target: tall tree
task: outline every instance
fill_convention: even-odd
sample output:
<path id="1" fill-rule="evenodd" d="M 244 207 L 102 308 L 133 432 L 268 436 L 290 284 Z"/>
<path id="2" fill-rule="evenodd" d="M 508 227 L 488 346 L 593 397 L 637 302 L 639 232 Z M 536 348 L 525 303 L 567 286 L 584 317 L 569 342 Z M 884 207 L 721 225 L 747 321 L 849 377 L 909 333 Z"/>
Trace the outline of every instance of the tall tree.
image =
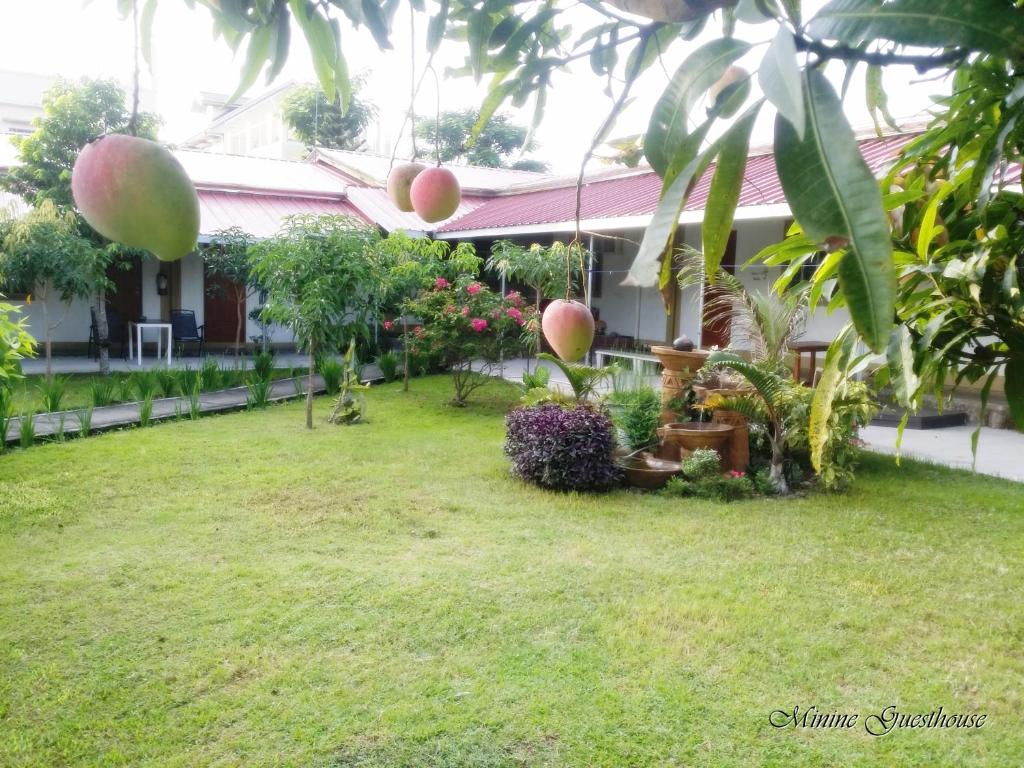
<path id="1" fill-rule="evenodd" d="M 512 156 L 523 150 L 534 151 L 538 146 L 531 140 L 527 144 L 528 132 L 526 127 L 514 123 L 506 114 L 493 115 L 473 139 L 474 128 L 480 119 L 479 110 L 466 110 L 441 112 L 439 123 L 435 118 L 419 117 L 416 130 L 418 137 L 427 143 L 429 150 L 421 153 L 433 157 L 438 153 L 442 162 L 458 161 L 488 167 L 519 167 L 524 170 L 547 170 L 545 165 L 535 160 L 511 161 Z"/>
<path id="2" fill-rule="evenodd" d="M 263 313 L 267 319 L 290 328 L 302 348 L 308 354 L 308 381 L 306 403 L 306 427 L 312 430 L 313 380 L 317 355 L 324 351 L 336 350 L 359 334 L 368 335 L 368 322 L 375 299 L 379 292 L 375 279 L 373 252 L 380 238 L 378 231 L 350 217 L 303 215 L 289 217 L 276 237 L 259 242 L 252 247 L 252 274 L 268 294 Z"/>
<path id="3" fill-rule="evenodd" d="M 86 79 L 76 81 L 59 80 L 43 96 L 43 116 L 34 121 L 32 135 L 12 138 L 19 155 L 19 164 L 0 175 L 0 187 L 19 195 L 32 206 L 48 200 L 64 211 L 75 211 L 70 187 L 71 171 L 81 149 L 96 137 L 109 133 L 123 133 L 128 130 L 131 117 L 124 92 L 114 80 Z M 91 228 L 76 214 L 78 232 L 98 248 L 98 261 L 93 264 L 98 274 L 105 274 L 110 264 L 133 257 L 133 253 L 110 243 Z M 103 374 L 109 373 L 109 335 L 106 323 L 106 296 L 111 282 L 98 278 L 94 283 L 95 315 L 99 340 L 100 369 Z M 158 122 L 154 115 L 142 112 L 136 120 L 136 134 L 154 139 Z"/>
<path id="4" fill-rule="evenodd" d="M 342 109 L 340 99 L 328 100 L 321 88 L 314 86 L 302 86 L 291 93 L 285 100 L 282 107 L 284 120 L 302 142 L 311 147 L 359 151 L 367 149 L 366 130 L 377 116 L 377 107 L 370 102 L 359 98 L 358 93 L 362 81 L 357 79 L 353 81 L 353 94 L 346 110 Z"/>

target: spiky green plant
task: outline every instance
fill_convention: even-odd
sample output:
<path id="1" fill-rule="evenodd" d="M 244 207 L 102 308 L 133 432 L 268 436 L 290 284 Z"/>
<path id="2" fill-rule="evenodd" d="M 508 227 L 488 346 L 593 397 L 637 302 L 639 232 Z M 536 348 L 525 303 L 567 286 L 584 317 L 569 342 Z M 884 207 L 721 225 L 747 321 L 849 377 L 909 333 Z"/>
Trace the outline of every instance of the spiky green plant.
<path id="1" fill-rule="evenodd" d="M 216 359 L 207 357 L 203 362 L 199 372 L 200 383 L 203 391 L 211 391 L 219 388 L 222 380 L 222 373 Z"/>
<path id="2" fill-rule="evenodd" d="M 552 363 L 558 367 L 569 382 L 577 402 L 587 402 L 592 395 L 596 392 L 598 385 L 608 377 L 609 373 L 606 369 L 596 368 L 580 364 L 569 364 L 548 353 L 539 353 L 538 358 Z"/>
<path id="3" fill-rule="evenodd" d="M 19 441 L 21 448 L 26 449 L 32 446 L 35 440 L 35 433 L 34 414 L 30 411 L 23 414 L 20 420 L 20 424 Z"/>
<path id="4" fill-rule="evenodd" d="M 76 415 L 79 427 L 78 434 L 81 437 L 88 437 L 91 433 L 92 429 L 93 407 L 87 407 L 76 411 Z"/>
<path id="5" fill-rule="evenodd" d="M 268 350 L 255 355 L 253 360 L 252 372 L 256 379 L 267 381 L 272 379 L 274 367 L 274 354 Z"/>
<path id="6" fill-rule="evenodd" d="M 395 351 L 387 351 L 380 354 L 376 359 L 375 363 L 384 379 L 386 383 L 393 381 L 397 378 L 400 361 L 400 357 Z"/>
<path id="7" fill-rule="evenodd" d="M 54 376 L 48 379 L 43 379 L 37 386 L 42 406 L 45 412 L 57 412 L 62 410 L 62 405 L 66 390 L 68 381 L 68 377 L 64 376 Z"/>
<path id="8" fill-rule="evenodd" d="M 9 387 L 0 385 L 0 454 L 6 449 L 6 437 L 9 429 L 10 421 L 13 415 L 13 393 Z"/>
<path id="9" fill-rule="evenodd" d="M 785 381 L 783 376 L 770 361 L 755 363 L 729 351 L 716 351 L 709 356 L 704 367 L 709 370 L 728 368 L 743 376 L 756 393 L 713 398 L 706 405 L 738 412 L 750 420 L 764 422 L 768 428 L 768 437 L 771 449 L 770 480 L 779 493 L 787 493 L 788 487 L 784 473 L 784 464 L 787 435 L 787 427 L 782 416 L 781 405 Z"/>
<path id="10" fill-rule="evenodd" d="M 198 380 L 188 392 L 189 414 L 191 420 L 198 420 L 201 416 L 201 390 Z"/>
<path id="11" fill-rule="evenodd" d="M 161 397 L 168 398 L 176 396 L 178 391 L 178 375 L 173 369 L 167 368 L 158 368 L 153 372 L 157 382 L 157 388 Z"/>
<path id="12" fill-rule="evenodd" d="M 200 381 L 200 375 L 199 371 L 189 366 L 184 367 L 176 370 L 176 374 L 178 383 L 178 390 L 183 396 L 187 396 L 197 388 L 201 386 Z"/>
<path id="13" fill-rule="evenodd" d="M 157 392 L 159 384 L 155 370 L 145 370 L 136 372 L 132 376 L 134 389 L 137 399 L 141 401 L 153 398 Z"/>
<path id="14" fill-rule="evenodd" d="M 153 406 L 153 401 L 152 394 L 143 398 L 140 404 L 139 411 L 139 419 L 141 427 L 146 427 L 150 425 L 152 416 Z"/>
<path id="15" fill-rule="evenodd" d="M 88 387 L 89 391 L 90 401 L 93 407 L 103 407 L 112 403 L 115 397 L 116 381 L 109 377 L 100 377 L 91 379 Z"/>
<path id="16" fill-rule="evenodd" d="M 728 326 L 730 333 L 730 347 L 744 349 L 753 361 L 762 367 L 782 372 L 787 370 L 790 347 L 803 333 L 810 307 L 810 287 L 801 285 L 790 289 L 780 296 L 748 290 L 736 276 L 719 267 L 713 276 L 714 289 L 704 303 L 704 315 Z M 704 285 L 703 256 L 689 248 L 682 253 L 678 284 L 683 289 Z"/>
<path id="17" fill-rule="evenodd" d="M 340 389 L 344 372 L 344 367 L 342 363 L 332 358 L 324 358 L 319 363 L 317 367 L 320 374 L 324 381 L 327 394 L 332 395 L 336 395 Z"/>
<path id="18" fill-rule="evenodd" d="M 247 397 L 247 407 L 250 409 L 264 408 L 268 405 L 271 388 L 271 381 L 263 378 L 255 377 L 247 383 L 248 396 Z"/>

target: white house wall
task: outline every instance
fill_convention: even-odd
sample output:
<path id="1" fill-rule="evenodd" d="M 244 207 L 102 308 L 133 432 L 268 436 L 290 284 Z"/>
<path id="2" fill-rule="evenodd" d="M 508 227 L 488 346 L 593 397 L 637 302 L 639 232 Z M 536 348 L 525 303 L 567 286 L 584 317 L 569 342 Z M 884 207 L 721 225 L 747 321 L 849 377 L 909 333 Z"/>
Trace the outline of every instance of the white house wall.
<path id="1" fill-rule="evenodd" d="M 91 319 L 88 301 L 75 299 L 71 304 L 63 321 L 54 331 L 52 339 L 55 343 L 76 342 L 88 342 Z M 12 299 L 8 302 L 21 309 L 20 318 L 25 318 L 28 332 L 40 343 L 40 355 L 42 351 L 42 345 L 46 336 L 43 302 L 34 296 L 31 306 L 22 299 Z M 65 311 L 66 307 L 58 298 L 52 297 L 46 302 L 46 307 L 49 311 L 50 324 L 57 322 Z"/>
<path id="2" fill-rule="evenodd" d="M 600 318 L 607 323 L 607 332 L 642 339 L 664 339 L 666 315 L 659 292 L 656 288 L 641 288 L 622 286 L 622 282 L 638 250 L 641 233 L 635 231 L 619 233 L 595 243 L 595 250 L 602 252 L 602 291 L 600 297 L 592 299 L 592 304 L 600 310 Z"/>

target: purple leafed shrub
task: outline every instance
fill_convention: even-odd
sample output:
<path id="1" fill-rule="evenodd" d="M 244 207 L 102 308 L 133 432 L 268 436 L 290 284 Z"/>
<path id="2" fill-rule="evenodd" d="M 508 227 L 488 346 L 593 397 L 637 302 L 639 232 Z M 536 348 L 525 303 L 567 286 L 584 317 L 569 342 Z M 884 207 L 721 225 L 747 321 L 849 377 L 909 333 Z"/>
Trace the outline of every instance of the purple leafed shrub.
<path id="1" fill-rule="evenodd" d="M 615 487 L 619 481 L 619 473 L 614 464 L 613 451 L 615 446 L 613 424 L 604 413 L 588 405 L 565 407 L 555 404 L 546 404 L 538 406 L 517 408 L 506 416 L 507 435 L 504 452 L 511 458 L 512 474 L 545 488 L 566 491 L 603 491 Z"/>

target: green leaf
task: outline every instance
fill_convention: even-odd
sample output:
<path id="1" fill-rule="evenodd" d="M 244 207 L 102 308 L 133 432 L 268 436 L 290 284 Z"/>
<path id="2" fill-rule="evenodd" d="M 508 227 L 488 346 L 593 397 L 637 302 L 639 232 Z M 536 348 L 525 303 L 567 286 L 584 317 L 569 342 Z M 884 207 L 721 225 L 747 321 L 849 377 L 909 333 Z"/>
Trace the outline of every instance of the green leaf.
<path id="1" fill-rule="evenodd" d="M 656 104 L 651 116 L 645 141 L 645 154 L 655 172 L 664 177 L 673 151 L 688 134 L 687 125 L 690 113 L 703 95 L 724 73 L 731 64 L 750 49 L 749 44 L 730 38 L 722 38 L 707 43 L 687 58 L 677 71 Z"/>
<path id="2" fill-rule="evenodd" d="M 140 45 L 142 56 L 148 67 L 152 70 L 153 63 L 152 58 L 152 33 L 156 8 L 156 0 L 146 0 L 140 19 Z"/>
<path id="3" fill-rule="evenodd" d="M 303 0 L 289 0 L 291 9 L 311 49 L 314 67 L 322 88 L 329 99 L 334 100 L 340 92 L 336 80 L 336 69 L 339 57 L 338 44 L 333 31 L 327 20 L 314 10 Z"/>
<path id="4" fill-rule="evenodd" d="M 380 4 L 377 0 L 362 0 L 361 4 L 362 16 L 370 30 L 373 37 L 379 48 L 387 50 L 392 48 L 389 38 L 390 33 L 388 21 L 385 17 Z"/>
<path id="5" fill-rule="evenodd" d="M 1004 388 L 1011 414 L 1018 429 L 1024 430 L 1024 360 L 1018 359 L 1013 359 L 1006 364 L 1004 370 Z"/>
<path id="6" fill-rule="evenodd" d="M 702 227 L 702 235 L 706 274 L 711 278 L 717 271 L 726 249 L 733 226 L 734 217 L 740 194 L 748 154 L 751 135 L 759 110 L 752 110 L 733 124 L 720 141 L 721 147 L 709 191 Z"/>
<path id="7" fill-rule="evenodd" d="M 878 184 L 861 155 L 853 133 L 843 114 L 840 101 L 822 73 L 812 71 L 804 73 L 805 127 L 803 140 L 780 113 L 775 122 L 775 157 L 780 181 L 792 210 L 807 236 L 819 243 L 834 237 L 848 241 L 847 253 L 838 266 L 839 280 L 855 325 L 871 349 L 880 353 L 887 343 L 895 309 L 895 279 L 891 254 L 891 238 Z"/>
<path id="8" fill-rule="evenodd" d="M 443 38 L 447 23 L 449 8 L 449 0 L 440 0 L 439 9 L 437 14 L 431 18 L 428 26 L 427 39 L 427 50 L 432 53 L 437 51 Z"/>
<path id="9" fill-rule="evenodd" d="M 876 0 L 832 0 L 809 22 L 808 29 L 811 38 L 831 39 L 853 46 L 878 39 L 889 40 L 906 45 L 936 48 L 961 47 L 1007 56 L 1024 50 L 1024 15 L 1007 0 L 893 0 L 883 5 Z"/>
<path id="10" fill-rule="evenodd" d="M 758 71 L 759 83 L 763 92 L 768 99 L 791 124 L 797 132 L 798 138 L 802 140 L 805 126 L 804 105 L 800 68 L 797 58 L 797 52 L 793 36 L 785 27 L 781 27 L 767 51 Z"/>
<path id="11" fill-rule="evenodd" d="M 897 401 L 903 408 L 911 408 L 921 382 L 914 369 L 913 338 L 908 328 L 904 325 L 897 325 L 891 334 L 887 348 L 887 361 L 889 373 L 889 379 L 893 387 Z"/>
<path id="12" fill-rule="evenodd" d="M 685 202 L 690 183 L 701 163 L 702 157 L 696 156 L 677 175 L 668 189 L 664 190 L 660 201 L 645 232 L 639 250 L 622 285 L 629 285 L 649 287 L 658 284 L 660 273 L 659 262 L 668 243 L 670 243 L 678 227 L 679 218 Z"/>
<path id="13" fill-rule="evenodd" d="M 866 101 L 868 110 L 874 124 L 877 135 L 882 136 L 882 131 L 876 113 L 880 113 L 888 126 L 897 132 L 901 131 L 888 108 L 888 97 L 884 89 L 882 78 L 882 68 L 877 65 L 869 65 L 866 77 Z"/>
<path id="14" fill-rule="evenodd" d="M 822 374 L 815 389 L 812 401 L 808 427 L 808 438 L 812 465 L 816 472 L 821 472 L 825 448 L 829 438 L 828 426 L 837 392 L 845 379 L 845 373 L 855 348 L 856 338 L 848 325 L 830 346 L 827 351 Z"/>
<path id="15" fill-rule="evenodd" d="M 234 94 L 229 98 L 228 103 L 232 103 L 249 89 L 254 83 L 267 60 L 269 58 L 273 33 L 273 27 L 263 26 L 253 30 L 247 51 L 246 60 L 243 66 L 241 80 Z"/>

